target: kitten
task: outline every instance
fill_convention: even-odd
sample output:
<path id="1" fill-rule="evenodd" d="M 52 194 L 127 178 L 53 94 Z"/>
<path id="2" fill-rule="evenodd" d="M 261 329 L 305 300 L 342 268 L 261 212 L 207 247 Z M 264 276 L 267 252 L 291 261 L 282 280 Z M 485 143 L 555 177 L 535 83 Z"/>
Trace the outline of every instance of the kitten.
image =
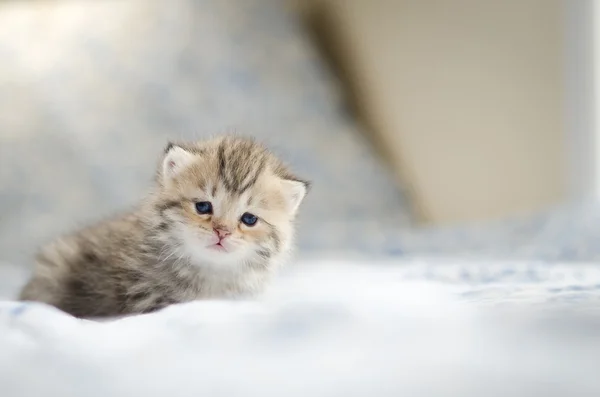
<path id="1" fill-rule="evenodd" d="M 273 271 L 290 250 L 293 234 L 293 220 L 308 188 L 308 183 L 296 177 L 269 151 L 250 139 L 226 136 L 206 141 L 168 145 L 157 173 L 155 187 L 149 196 L 133 211 L 59 239 L 45 247 L 38 254 L 33 276 L 21 292 L 21 300 L 45 302 L 77 317 L 103 317 L 156 311 L 170 304 L 200 299 L 237 297 L 259 292 Z"/>

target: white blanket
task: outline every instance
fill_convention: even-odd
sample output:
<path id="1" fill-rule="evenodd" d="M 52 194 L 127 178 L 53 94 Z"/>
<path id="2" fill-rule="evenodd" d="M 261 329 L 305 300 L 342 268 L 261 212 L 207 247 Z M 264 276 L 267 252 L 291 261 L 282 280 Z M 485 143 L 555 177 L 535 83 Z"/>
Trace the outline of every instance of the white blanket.
<path id="1" fill-rule="evenodd" d="M 252 302 L 198 302 L 174 306 L 157 313 L 103 322 L 77 320 L 47 306 L 6 301 L 0 305 L 0 394 L 4 397 L 29 396 L 240 396 L 461 396 L 600 396 L 600 331 L 600 268 L 592 265 L 555 265 L 536 263 L 475 263 L 427 260 L 357 266 L 346 263 L 300 263 L 277 280 L 267 294 Z"/>

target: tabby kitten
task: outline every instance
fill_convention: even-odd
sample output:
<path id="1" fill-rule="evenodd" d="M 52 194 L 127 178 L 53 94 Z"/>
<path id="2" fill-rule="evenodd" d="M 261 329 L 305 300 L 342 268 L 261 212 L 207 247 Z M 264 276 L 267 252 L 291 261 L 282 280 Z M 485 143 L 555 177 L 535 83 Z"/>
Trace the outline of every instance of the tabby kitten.
<path id="1" fill-rule="evenodd" d="M 131 212 L 58 239 L 39 251 L 33 276 L 21 292 L 21 300 L 45 302 L 75 316 L 88 318 L 152 312 L 171 304 L 199 299 L 240 297 L 260 291 L 273 271 L 290 250 L 293 234 L 293 221 L 309 185 L 296 177 L 267 149 L 247 138 L 226 136 L 206 141 L 168 145 L 157 173 L 155 186 L 151 193 Z"/>

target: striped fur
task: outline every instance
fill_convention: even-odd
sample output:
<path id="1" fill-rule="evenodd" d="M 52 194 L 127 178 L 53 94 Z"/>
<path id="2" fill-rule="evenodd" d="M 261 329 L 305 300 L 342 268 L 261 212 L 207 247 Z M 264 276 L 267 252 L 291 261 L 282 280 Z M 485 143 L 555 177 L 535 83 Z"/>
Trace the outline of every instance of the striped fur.
<path id="1" fill-rule="evenodd" d="M 293 221 L 309 185 L 291 174 L 287 167 L 265 148 L 249 139 L 231 136 L 225 136 L 206 141 L 190 143 L 171 143 L 167 146 L 156 176 L 155 189 L 133 211 L 60 238 L 40 250 L 33 276 L 21 292 L 21 299 L 48 303 L 77 317 L 101 317 L 150 312 L 174 303 L 199 299 L 241 297 L 261 291 L 272 272 L 291 249 L 293 234 Z M 213 214 L 198 214 L 195 203 L 209 201 L 213 208 Z M 240 221 L 246 211 L 258 217 L 257 225 L 247 226 Z M 229 234 L 222 242 L 222 247 L 217 249 L 215 243 L 218 239 L 215 228 Z"/>

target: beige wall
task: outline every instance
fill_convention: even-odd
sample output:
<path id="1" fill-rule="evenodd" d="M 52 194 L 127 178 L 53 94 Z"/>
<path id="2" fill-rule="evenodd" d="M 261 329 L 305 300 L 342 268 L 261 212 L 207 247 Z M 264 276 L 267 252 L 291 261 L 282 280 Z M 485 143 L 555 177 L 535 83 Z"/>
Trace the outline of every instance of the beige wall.
<path id="1" fill-rule="evenodd" d="M 435 223 L 492 218 L 544 207 L 561 199 L 564 194 L 563 134 L 562 7 L 560 0 L 323 0 L 318 2 L 319 26 L 329 40 L 341 66 L 349 77 L 361 110 L 386 149 L 399 175 L 410 183 L 424 219 Z"/>

